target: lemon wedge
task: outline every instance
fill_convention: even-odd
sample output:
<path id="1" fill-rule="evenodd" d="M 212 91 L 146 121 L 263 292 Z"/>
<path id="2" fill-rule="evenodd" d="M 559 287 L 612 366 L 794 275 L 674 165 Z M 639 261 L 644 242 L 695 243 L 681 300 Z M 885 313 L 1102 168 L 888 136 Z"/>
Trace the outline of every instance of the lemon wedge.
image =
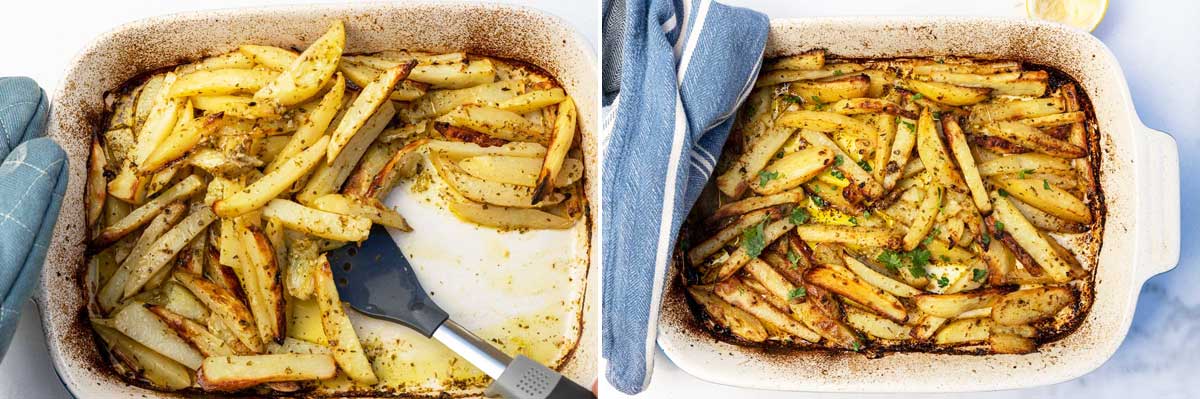
<path id="1" fill-rule="evenodd" d="M 1029 17 L 1057 22 L 1090 32 L 1094 30 L 1103 19 L 1108 7 L 1108 0 L 1026 0 L 1026 10 Z"/>

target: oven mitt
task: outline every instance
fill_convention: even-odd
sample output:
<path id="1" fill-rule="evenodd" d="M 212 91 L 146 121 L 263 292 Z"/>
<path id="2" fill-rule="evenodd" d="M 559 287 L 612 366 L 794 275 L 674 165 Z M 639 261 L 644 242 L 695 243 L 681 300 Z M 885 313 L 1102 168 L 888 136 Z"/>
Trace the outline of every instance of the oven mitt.
<path id="1" fill-rule="evenodd" d="M 641 392 L 648 383 L 654 355 L 660 302 L 679 227 L 711 175 L 731 127 L 735 111 L 754 86 L 768 34 L 768 18 L 763 14 L 706 0 L 605 0 L 603 20 L 605 111 L 602 136 L 608 140 L 603 159 L 602 231 L 607 232 L 602 244 L 602 354 L 607 361 L 606 376 L 614 388 L 629 394 Z M 608 51 L 616 43 L 620 43 L 620 51 Z"/>
<path id="2" fill-rule="evenodd" d="M 0 77 L 0 158 L 5 159 L 0 165 L 0 359 L 5 354 L 15 330 L 22 306 L 29 297 L 39 278 L 67 182 L 67 163 L 64 151 L 51 139 L 43 137 L 49 108 L 45 93 L 32 79 L 21 77 Z"/>

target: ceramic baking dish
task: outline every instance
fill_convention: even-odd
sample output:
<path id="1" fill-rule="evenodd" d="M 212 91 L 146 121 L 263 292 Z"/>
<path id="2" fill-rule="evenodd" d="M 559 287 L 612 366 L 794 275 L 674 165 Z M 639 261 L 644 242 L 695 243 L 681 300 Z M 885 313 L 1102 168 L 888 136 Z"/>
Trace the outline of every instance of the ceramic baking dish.
<path id="1" fill-rule="evenodd" d="M 586 194 L 591 198 L 599 193 L 596 116 L 597 103 L 596 56 L 575 30 L 559 19 L 521 7 L 465 4 L 403 5 L 364 5 L 275 7 L 191 13 L 152 18 L 124 25 L 96 39 L 75 58 L 53 98 L 49 135 L 64 147 L 70 159 L 70 183 L 46 263 L 37 300 L 53 362 L 62 382 L 78 398 L 180 397 L 131 385 L 116 375 L 103 359 L 87 321 L 84 262 L 85 234 L 83 196 L 88 145 L 104 113 L 104 93 L 141 73 L 232 50 L 239 44 L 250 43 L 302 48 L 322 33 L 332 19 L 343 19 L 347 28 L 347 53 L 400 49 L 465 52 L 520 60 L 541 68 L 556 78 L 577 102 L 587 179 Z M 598 330 L 596 292 L 588 287 L 598 287 L 598 272 L 587 265 L 598 263 L 591 248 L 599 245 L 599 224 L 588 221 L 599 217 L 600 208 L 593 205 L 582 223 L 562 233 L 530 234 L 514 237 L 491 231 L 464 238 L 462 231 L 473 229 L 437 220 L 437 215 L 421 213 L 410 216 L 412 221 L 430 226 L 428 235 L 443 237 L 436 241 L 414 234 L 396 239 L 406 252 L 469 254 L 471 250 L 502 249 L 504 259 L 520 257 L 538 259 L 538 251 L 570 254 L 569 289 L 559 291 L 569 311 L 560 318 L 571 322 L 555 332 L 578 337 L 575 347 L 553 355 L 563 373 L 586 386 L 594 381 Z M 457 319 L 483 335 L 504 336 L 502 320 L 534 305 L 546 308 L 540 293 L 524 291 L 509 278 L 509 289 L 469 306 L 481 296 L 461 295 L 454 291 L 493 282 L 465 273 L 456 274 L 462 278 L 426 278 L 426 273 L 452 273 L 456 268 L 433 267 L 419 273 L 427 288 L 438 289 L 435 298 Z M 431 379 L 395 391 L 430 395 L 477 396 L 478 388 Z M 382 342 L 402 352 L 406 345 L 420 345 L 399 326 L 355 321 L 361 337 L 364 331 L 385 331 Z M 536 274 L 538 268 L 551 269 L 565 265 L 531 263 L 514 266 L 512 273 Z M 404 211 L 416 205 L 394 193 L 387 201 Z M 446 362 L 451 356 L 434 351 L 426 360 Z M 453 259 L 414 260 L 440 267 Z M 457 242 L 458 246 L 440 251 L 427 245 L 450 245 Z M 500 271 L 505 264 L 474 262 Z M 444 239 L 454 233 L 459 241 Z"/>
<path id="2" fill-rule="evenodd" d="M 893 353 L 874 360 L 860 355 L 810 351 L 767 350 L 736 346 L 719 341 L 703 330 L 690 314 L 675 269 L 664 298 L 658 343 L 677 366 L 702 379 L 723 384 L 763 389 L 836 392 L 941 392 L 997 390 L 1045 385 L 1076 378 L 1097 368 L 1116 352 L 1130 326 L 1139 292 L 1146 279 L 1171 269 L 1178 262 L 1180 239 L 1179 170 L 1176 143 L 1169 135 L 1145 127 L 1136 114 L 1122 70 L 1111 52 L 1094 36 L 1061 25 L 1027 20 L 978 18 L 824 18 L 772 20 L 765 58 L 821 47 L 838 56 L 872 58 L 949 55 L 1020 60 L 1059 69 L 1074 78 L 1090 98 L 1100 130 L 1100 182 L 1107 207 L 1107 218 L 1095 278 L 1095 301 L 1078 330 L 1062 339 L 1042 346 L 1037 353 L 1022 355 L 965 355 L 922 353 Z"/>

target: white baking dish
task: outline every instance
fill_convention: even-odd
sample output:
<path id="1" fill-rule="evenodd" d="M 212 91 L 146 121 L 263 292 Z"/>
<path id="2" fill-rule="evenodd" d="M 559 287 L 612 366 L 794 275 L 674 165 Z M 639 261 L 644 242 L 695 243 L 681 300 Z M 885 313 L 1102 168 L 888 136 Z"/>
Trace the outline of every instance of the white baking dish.
<path id="1" fill-rule="evenodd" d="M 461 4 L 371 5 L 273 7 L 180 14 L 143 20 L 119 27 L 95 40 L 75 58 L 53 98 L 49 135 L 64 147 L 70 159 L 70 183 L 48 256 L 37 301 L 55 367 L 66 388 L 80 398 L 179 397 L 130 385 L 116 375 L 101 356 L 87 321 L 88 298 L 84 290 L 84 224 L 83 195 L 88 144 L 104 112 L 104 93 L 140 73 L 235 49 L 238 44 L 250 43 L 302 48 L 326 30 L 331 19 L 346 21 L 348 52 L 367 52 L 402 48 L 438 51 L 463 51 L 525 61 L 554 75 L 577 103 L 587 175 L 587 195 L 594 200 L 599 191 L 596 116 L 597 103 L 596 58 L 576 31 L 557 18 L 520 7 Z M 413 262 L 437 270 L 417 272 L 425 280 L 426 273 L 455 272 L 447 264 L 469 259 L 468 251 L 502 251 L 504 258 L 538 258 L 537 251 L 550 247 L 574 257 L 565 302 L 576 313 L 562 318 L 576 321 L 566 331 L 580 335 L 573 351 L 557 354 L 563 373 L 586 386 L 594 380 L 598 329 L 596 292 L 585 288 L 598 286 L 598 272 L 587 264 L 598 264 L 591 248 L 599 246 L 598 223 L 585 223 L 563 233 L 548 232 L 510 237 L 451 222 L 440 223 L 436 212 L 412 214 L 409 219 L 428 227 L 428 237 L 412 234 L 396 238 L 408 253 L 439 251 L 429 245 L 442 245 L 441 253 L 459 256 Z M 506 293 L 469 296 L 463 290 L 488 278 L 475 273 L 458 273 L 464 279 L 429 279 L 424 286 L 437 290 L 435 298 L 460 322 L 477 328 L 495 327 L 495 320 L 528 309 L 545 294 L 517 289 L 528 282 L 518 273 L 565 266 L 524 264 L 511 269 Z M 392 331 L 380 334 L 389 345 L 408 345 L 392 339 L 414 339 L 391 324 Z M 394 194 L 388 201 L 406 211 L 420 211 L 408 200 Z M 436 380 L 416 389 L 419 393 L 437 396 L 442 390 Z M 455 387 L 443 391 L 455 396 L 478 395 L 478 389 Z M 381 322 L 355 322 L 361 336 L 364 330 L 379 331 Z M 477 262 L 463 267 L 502 269 L 495 263 Z M 599 218 L 600 208 L 591 205 L 590 218 Z M 445 354 L 431 359 L 446 362 L 449 355 Z M 480 334 L 504 335 L 495 329 Z M 547 276 L 529 276 L 554 283 Z M 463 305 L 472 301 L 487 301 L 473 306 Z"/>
<path id="2" fill-rule="evenodd" d="M 1171 269 L 1178 262 L 1180 239 L 1179 169 L 1176 145 L 1172 137 L 1144 126 L 1136 114 L 1123 73 L 1112 53 L 1094 36 L 1060 25 L 1029 20 L 978 18 L 823 18 L 772 20 L 765 57 L 790 54 L 818 47 L 842 57 L 883 57 L 953 55 L 1022 60 L 1058 69 L 1075 78 L 1092 102 L 1101 134 L 1101 185 L 1108 210 L 1095 279 L 1095 301 L 1078 330 L 1061 340 L 1044 345 L 1034 354 L 981 356 L 920 353 L 894 353 L 874 360 L 854 354 L 753 349 L 717 341 L 693 321 L 674 270 L 664 300 L 658 342 L 668 356 L 684 370 L 700 378 L 717 383 L 762 389 L 837 392 L 940 392 L 996 390 L 1052 384 L 1081 376 L 1099 367 L 1116 351 L 1129 329 L 1140 289 L 1148 278 Z"/>

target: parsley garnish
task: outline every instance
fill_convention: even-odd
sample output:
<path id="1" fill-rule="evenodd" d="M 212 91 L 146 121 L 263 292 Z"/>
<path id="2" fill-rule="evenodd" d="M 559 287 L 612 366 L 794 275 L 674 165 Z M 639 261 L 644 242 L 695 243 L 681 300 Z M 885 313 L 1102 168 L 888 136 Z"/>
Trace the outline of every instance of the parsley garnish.
<path id="1" fill-rule="evenodd" d="M 856 217 L 850 217 L 848 220 L 849 222 L 855 226 L 859 225 Z"/>
<path id="2" fill-rule="evenodd" d="M 908 256 L 911 263 L 910 272 L 913 276 L 919 278 L 928 275 L 924 267 L 927 263 L 928 265 L 931 254 L 927 249 L 922 248 L 918 248 L 909 252 Z"/>
<path id="3" fill-rule="evenodd" d="M 798 207 L 793 209 L 789 218 L 792 223 L 798 225 L 806 223 L 809 219 L 810 215 L 806 209 Z"/>
<path id="4" fill-rule="evenodd" d="M 1025 169 L 1020 171 L 1019 170 L 1018 177 L 1021 179 L 1025 179 L 1027 175 L 1034 173 L 1034 171 L 1030 169 Z"/>
<path id="5" fill-rule="evenodd" d="M 794 250 L 790 249 L 789 250 L 786 257 L 791 264 L 793 269 L 797 268 L 800 257 Z"/>
<path id="6" fill-rule="evenodd" d="M 840 166 L 842 165 L 844 161 L 843 157 L 840 154 L 835 156 L 833 164 L 835 166 Z"/>
<path id="7" fill-rule="evenodd" d="M 813 196 L 809 198 L 811 198 L 813 203 L 818 207 L 820 208 L 824 208 L 828 206 L 828 204 L 825 200 L 818 196 Z"/>
<path id="8" fill-rule="evenodd" d="M 835 76 L 839 76 L 843 75 L 843 73 L 839 68 L 838 70 L 834 70 L 833 75 Z"/>
<path id="9" fill-rule="evenodd" d="M 936 280 L 939 287 L 942 288 L 946 287 L 949 283 L 949 281 L 947 277 L 943 275 Z"/>
<path id="10" fill-rule="evenodd" d="M 872 172 L 872 167 L 865 159 L 858 162 L 858 165 L 867 172 Z"/>
<path id="11" fill-rule="evenodd" d="M 934 239 L 938 235 L 940 235 L 940 230 L 938 227 L 934 227 L 926 237 L 922 239 L 921 244 L 925 245 L 929 245 Z"/>
<path id="12" fill-rule="evenodd" d="M 806 295 L 806 289 L 803 287 L 797 287 L 788 293 L 788 299 L 790 300 L 798 298 L 804 298 Z"/>
<path id="13" fill-rule="evenodd" d="M 851 349 L 855 352 L 859 352 L 862 348 L 862 344 L 858 341 L 856 340 L 852 342 L 852 346 Z"/>
<path id="14" fill-rule="evenodd" d="M 758 257 L 766 246 L 764 228 L 765 228 L 766 220 L 764 220 L 756 225 L 745 230 L 744 231 L 742 237 L 742 244 L 748 255 L 752 258 Z"/>
<path id="15" fill-rule="evenodd" d="M 1043 187 L 1045 190 L 1049 190 L 1051 189 L 1050 185 L 1047 180 L 1044 179 L 1043 182 Z"/>
<path id="16" fill-rule="evenodd" d="M 932 114 L 933 118 L 938 119 L 942 118 L 941 117 L 941 112 L 939 111 L 933 111 Z"/>
<path id="17" fill-rule="evenodd" d="M 785 155 L 786 154 L 782 151 L 780 151 L 776 153 L 775 156 L 776 159 L 780 159 L 784 157 Z"/>
<path id="18" fill-rule="evenodd" d="M 779 173 L 774 171 L 759 171 L 759 186 L 762 187 L 764 186 L 771 180 L 777 179 L 779 177 Z"/>
<path id="19" fill-rule="evenodd" d="M 784 101 L 799 104 L 803 102 L 803 100 L 801 97 L 793 95 L 785 95 L 783 98 Z"/>
<path id="20" fill-rule="evenodd" d="M 915 126 L 913 123 L 905 121 L 900 122 L 900 123 L 910 130 L 915 130 Z"/>
<path id="21" fill-rule="evenodd" d="M 998 194 L 1002 197 L 1007 197 L 1009 194 L 1005 189 L 1001 188 L 999 189 L 998 190 Z"/>
<path id="22" fill-rule="evenodd" d="M 812 101 L 813 102 L 819 104 L 821 103 L 820 98 L 819 96 L 815 95 L 814 95 L 810 97 Z"/>
<path id="23" fill-rule="evenodd" d="M 978 282 L 982 282 L 987 277 L 988 273 L 986 269 L 973 269 L 973 273 L 972 280 Z"/>
<path id="24" fill-rule="evenodd" d="M 897 272 L 902 265 L 902 259 L 900 254 L 891 250 L 885 250 L 877 256 L 876 260 L 884 264 L 885 267 L 894 272 Z"/>
<path id="25" fill-rule="evenodd" d="M 995 221 L 994 227 L 997 232 L 1003 232 L 1005 227 L 1003 223 L 1000 221 Z"/>
<path id="26" fill-rule="evenodd" d="M 944 262 L 950 262 L 951 259 L 948 256 L 944 255 L 940 255 L 939 258 Z"/>
<path id="27" fill-rule="evenodd" d="M 917 93 L 913 95 L 912 98 L 914 101 L 922 99 L 924 97 L 923 94 L 919 93 Z"/>
<path id="28" fill-rule="evenodd" d="M 833 177 L 844 180 L 846 179 L 844 173 L 840 170 L 835 169 L 830 171 L 830 173 Z"/>
<path id="29" fill-rule="evenodd" d="M 989 245 L 990 247 L 991 237 L 987 232 L 983 232 L 983 234 L 981 240 L 985 250 Z"/>

